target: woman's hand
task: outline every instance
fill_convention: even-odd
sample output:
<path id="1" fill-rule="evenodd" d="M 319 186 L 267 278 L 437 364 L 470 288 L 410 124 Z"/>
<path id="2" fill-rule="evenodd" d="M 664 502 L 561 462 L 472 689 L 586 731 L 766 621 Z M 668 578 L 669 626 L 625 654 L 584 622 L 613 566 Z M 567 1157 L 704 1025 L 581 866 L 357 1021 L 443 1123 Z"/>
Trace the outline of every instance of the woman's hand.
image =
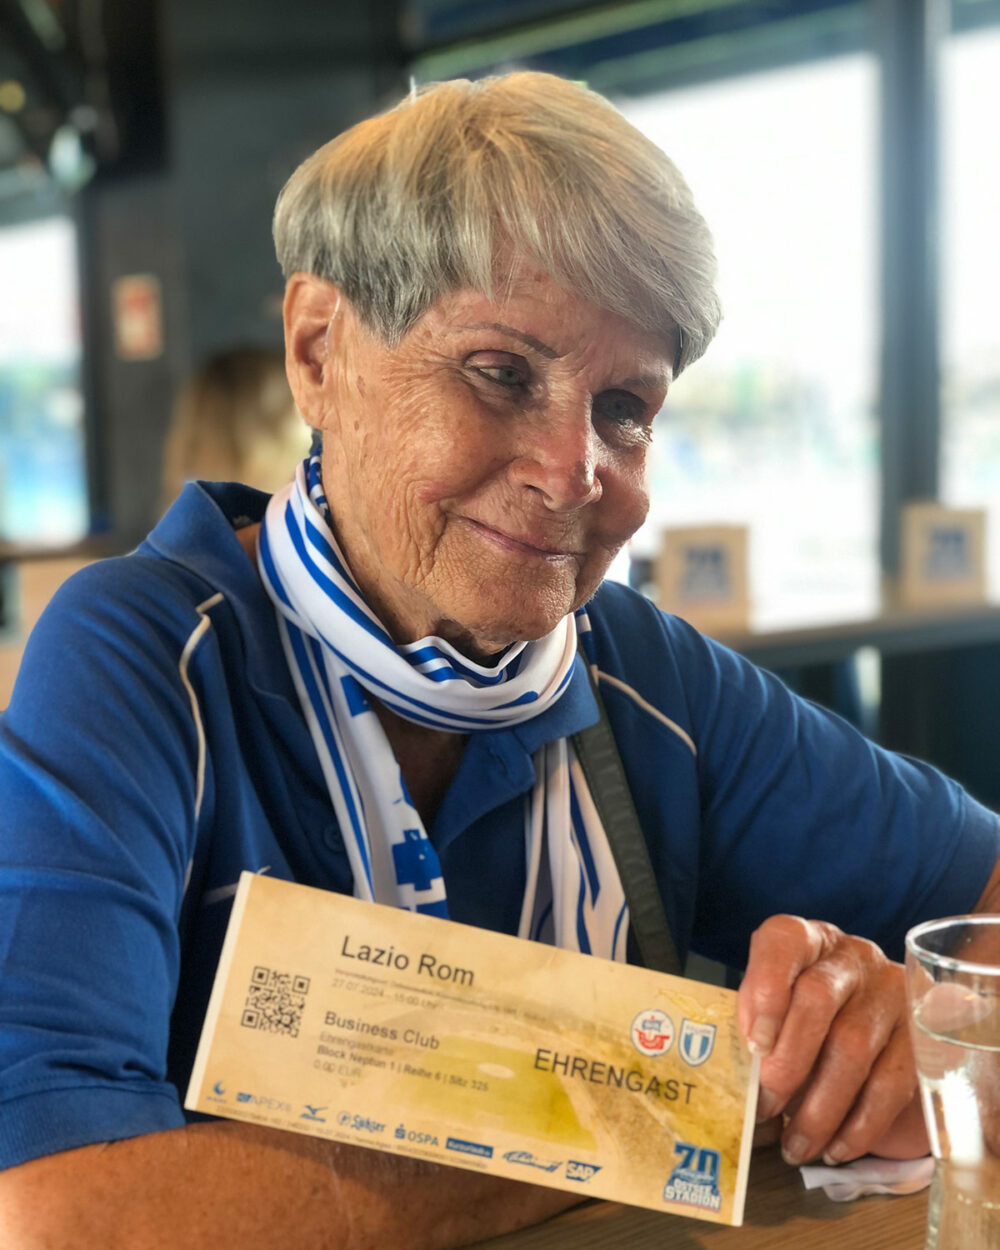
<path id="1" fill-rule="evenodd" d="M 752 936 L 747 970 L 739 992 L 739 1023 L 748 1043 L 763 1056 L 758 1121 L 786 1113 L 782 1142 L 785 1159 L 794 1165 L 819 1155 L 832 1164 L 873 1152 L 891 1157 L 916 1157 L 929 1150 L 917 1094 L 917 1080 L 908 1031 L 903 967 L 889 960 L 879 948 L 867 940 L 846 935 L 834 925 L 779 914 L 768 919 Z"/>

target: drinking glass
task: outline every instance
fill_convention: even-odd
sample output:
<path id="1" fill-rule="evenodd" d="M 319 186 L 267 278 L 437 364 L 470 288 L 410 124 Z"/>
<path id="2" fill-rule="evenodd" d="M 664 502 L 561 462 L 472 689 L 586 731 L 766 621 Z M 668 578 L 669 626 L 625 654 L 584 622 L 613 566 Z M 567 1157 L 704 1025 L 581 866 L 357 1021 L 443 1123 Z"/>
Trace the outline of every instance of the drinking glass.
<path id="1" fill-rule="evenodd" d="M 907 990 L 911 1028 L 923 1110 L 936 1164 L 930 1195 L 926 1250 L 1000 1250 L 1000 915 L 969 915 L 930 921 L 911 930 L 906 937 Z"/>

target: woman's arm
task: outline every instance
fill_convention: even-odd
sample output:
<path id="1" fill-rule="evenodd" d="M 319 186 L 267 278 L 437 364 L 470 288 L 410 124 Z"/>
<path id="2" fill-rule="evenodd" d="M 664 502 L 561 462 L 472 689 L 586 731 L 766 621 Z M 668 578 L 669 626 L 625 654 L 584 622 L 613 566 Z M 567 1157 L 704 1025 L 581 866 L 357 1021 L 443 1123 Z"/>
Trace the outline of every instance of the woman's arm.
<path id="1" fill-rule="evenodd" d="M 240 1246 L 241 1250 L 266 1250 L 295 1244 L 319 1250 L 448 1250 L 544 1219 L 581 1201 L 577 1195 L 253 1125 L 213 1122 L 47 1156 L 0 1174 L 0 1244 L 7 1250 L 202 1250 L 206 1247 Z"/>

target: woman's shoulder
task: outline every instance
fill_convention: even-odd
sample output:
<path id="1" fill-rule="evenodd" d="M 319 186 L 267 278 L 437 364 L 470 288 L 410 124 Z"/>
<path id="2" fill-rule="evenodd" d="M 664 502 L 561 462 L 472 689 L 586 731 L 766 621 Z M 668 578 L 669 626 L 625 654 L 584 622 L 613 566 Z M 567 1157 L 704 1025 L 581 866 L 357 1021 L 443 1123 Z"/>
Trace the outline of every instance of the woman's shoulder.
<path id="1" fill-rule="evenodd" d="M 646 596 L 620 583 L 605 580 L 587 606 L 599 667 L 631 674 L 640 680 L 654 667 L 680 666 L 690 673 L 701 666 L 714 667 L 718 662 L 719 654 L 727 650 L 701 634 L 683 619 L 663 611 Z"/>
<path id="2" fill-rule="evenodd" d="M 635 634 L 646 634 L 667 639 L 679 629 L 689 628 L 683 621 L 664 612 L 647 596 L 620 582 L 608 579 L 602 582 L 594 596 L 587 605 L 587 610 L 596 631 L 601 625 L 614 632 L 631 636 Z"/>
<path id="3" fill-rule="evenodd" d="M 69 614 L 76 618 L 94 615 L 124 617 L 146 615 L 166 618 L 175 612 L 183 613 L 200 602 L 210 584 L 196 569 L 185 567 L 141 547 L 132 553 L 103 558 L 83 566 L 63 582 L 54 593 L 46 609 L 46 614 Z"/>
<path id="4" fill-rule="evenodd" d="M 586 608 L 592 632 L 594 656 L 609 712 L 613 714 L 613 704 L 623 701 L 632 709 L 645 709 L 654 719 L 667 720 L 671 728 L 678 722 L 689 732 L 692 718 L 692 703 L 698 701 L 697 690 L 710 678 L 712 662 L 705 640 L 684 621 L 664 612 L 645 596 L 620 583 L 604 582 Z"/>
<path id="5" fill-rule="evenodd" d="M 213 626 L 257 634 L 264 596 L 254 567 L 233 531 L 233 519 L 215 504 L 203 487 L 189 487 L 184 498 L 133 552 L 92 562 L 73 574 L 55 592 L 28 640 L 22 666 L 28 673 L 39 664 L 63 667 L 65 656 L 76 655 L 79 666 L 90 663 L 99 672 L 111 662 L 176 669 L 180 656 L 191 648 L 206 615 L 210 613 Z"/>
<path id="6" fill-rule="evenodd" d="M 59 686 L 61 706 L 81 712 L 118 705 L 155 703 L 165 714 L 167 703 L 183 698 L 182 660 L 199 623 L 198 605 L 208 597 L 198 578 L 155 556 L 139 553 L 100 560 L 79 569 L 58 588 L 26 640 L 8 711 L 8 720 L 24 710 L 29 714 L 52 697 L 53 682 Z"/>
<path id="7" fill-rule="evenodd" d="M 99 560 L 78 570 L 57 589 L 28 640 L 28 651 L 43 646 L 50 650 L 72 641 L 76 650 L 93 645 L 120 649 L 131 643 L 147 648 L 154 643 L 170 653 L 182 648 L 201 617 L 202 606 L 215 593 L 211 583 L 195 571 L 148 552 L 137 551 L 131 554 Z"/>
<path id="8" fill-rule="evenodd" d="M 207 601 L 216 597 L 256 601 L 260 597 L 257 573 L 235 531 L 241 525 L 253 525 L 259 518 L 266 496 L 234 485 L 192 483 L 142 543 L 133 552 L 96 561 L 79 570 L 58 589 L 48 611 L 79 619 L 98 614 L 107 621 L 144 620 L 165 630 L 190 628 L 191 619 L 203 613 Z"/>
<path id="9" fill-rule="evenodd" d="M 691 734 L 703 735 L 706 724 L 722 718 L 755 716 L 767 699 L 767 677 L 744 657 L 700 632 L 682 618 L 663 611 L 647 597 L 619 583 L 604 582 L 587 607 L 593 634 L 595 658 L 604 687 L 627 688 L 633 702 L 641 701 L 651 706 L 656 712 L 684 725 Z"/>

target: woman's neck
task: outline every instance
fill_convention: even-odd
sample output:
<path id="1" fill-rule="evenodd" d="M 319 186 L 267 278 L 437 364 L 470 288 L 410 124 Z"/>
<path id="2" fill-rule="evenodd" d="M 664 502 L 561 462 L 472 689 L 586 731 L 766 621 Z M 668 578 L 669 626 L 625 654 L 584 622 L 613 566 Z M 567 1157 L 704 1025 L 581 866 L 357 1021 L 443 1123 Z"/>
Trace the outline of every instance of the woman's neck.
<path id="1" fill-rule="evenodd" d="M 403 719 L 369 694 L 370 701 L 399 764 L 411 798 L 427 830 L 430 826 L 458 769 L 468 736 L 430 728 Z"/>

